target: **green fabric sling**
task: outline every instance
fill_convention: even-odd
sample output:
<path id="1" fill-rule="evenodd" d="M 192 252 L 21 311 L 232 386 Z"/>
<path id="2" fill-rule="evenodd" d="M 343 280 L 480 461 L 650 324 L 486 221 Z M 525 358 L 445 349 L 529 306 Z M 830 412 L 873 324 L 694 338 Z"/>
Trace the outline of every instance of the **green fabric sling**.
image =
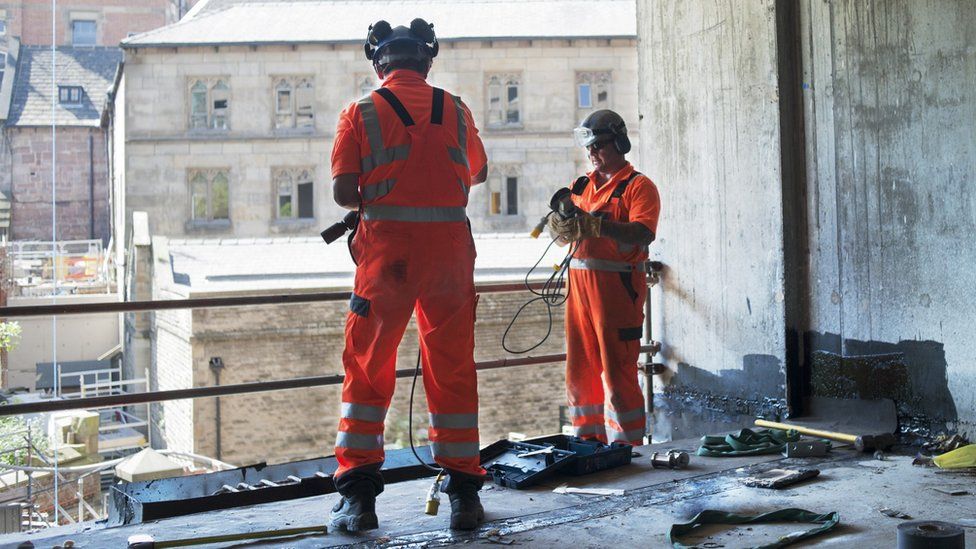
<path id="1" fill-rule="evenodd" d="M 702 437 L 700 447 L 697 451 L 697 456 L 712 457 L 748 456 L 778 453 L 783 451 L 787 442 L 797 442 L 800 438 L 800 434 L 793 430 L 786 431 L 766 429 L 755 431 L 748 429 L 743 429 L 737 433 L 720 436 L 706 435 Z"/>
<path id="2" fill-rule="evenodd" d="M 777 549 L 805 539 L 820 535 L 834 528 L 839 522 L 839 514 L 835 512 L 823 514 L 817 514 L 802 509 L 790 508 L 775 511 L 754 516 L 742 515 L 713 510 L 704 510 L 687 523 L 673 524 L 668 534 L 668 541 L 674 549 L 689 549 L 697 546 L 686 546 L 675 539 L 692 532 L 700 525 L 719 524 L 726 524 L 731 525 L 788 522 L 819 524 L 818 527 L 805 531 L 790 533 L 769 544 L 758 546 L 751 549 Z"/>

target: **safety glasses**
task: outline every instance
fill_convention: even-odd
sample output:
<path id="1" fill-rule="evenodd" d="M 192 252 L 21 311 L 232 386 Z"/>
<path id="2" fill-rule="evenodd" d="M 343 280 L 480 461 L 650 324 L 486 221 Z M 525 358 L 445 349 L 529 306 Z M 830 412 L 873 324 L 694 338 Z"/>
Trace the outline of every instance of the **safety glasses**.
<path id="1" fill-rule="evenodd" d="M 578 127 L 574 129 L 574 138 L 578 146 L 583 147 L 588 147 L 596 142 L 599 136 L 613 134 L 612 130 L 606 129 L 596 129 L 596 130 L 584 127 Z"/>

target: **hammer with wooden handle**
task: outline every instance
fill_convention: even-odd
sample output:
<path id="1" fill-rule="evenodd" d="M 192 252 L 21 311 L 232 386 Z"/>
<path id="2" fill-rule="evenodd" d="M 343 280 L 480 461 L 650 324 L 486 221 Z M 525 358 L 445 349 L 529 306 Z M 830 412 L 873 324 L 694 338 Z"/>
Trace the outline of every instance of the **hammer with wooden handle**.
<path id="1" fill-rule="evenodd" d="M 896 438 L 892 433 L 883 433 L 871 435 L 858 435 L 815 429 L 797 425 L 769 421 L 757 418 L 755 425 L 762 427 L 784 430 L 793 430 L 801 434 L 853 444 L 858 451 L 867 452 L 875 450 L 886 450 L 898 442 Z"/>

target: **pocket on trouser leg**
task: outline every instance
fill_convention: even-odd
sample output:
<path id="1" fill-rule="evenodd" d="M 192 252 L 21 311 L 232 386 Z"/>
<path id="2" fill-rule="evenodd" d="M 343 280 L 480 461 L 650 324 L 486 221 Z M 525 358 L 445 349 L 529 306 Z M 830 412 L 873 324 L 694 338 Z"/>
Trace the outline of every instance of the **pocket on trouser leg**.
<path id="1" fill-rule="evenodd" d="M 643 326 L 637 326 L 635 327 L 630 327 L 622 328 L 618 329 L 618 336 L 620 341 L 629 341 L 640 340 L 643 334 Z"/>

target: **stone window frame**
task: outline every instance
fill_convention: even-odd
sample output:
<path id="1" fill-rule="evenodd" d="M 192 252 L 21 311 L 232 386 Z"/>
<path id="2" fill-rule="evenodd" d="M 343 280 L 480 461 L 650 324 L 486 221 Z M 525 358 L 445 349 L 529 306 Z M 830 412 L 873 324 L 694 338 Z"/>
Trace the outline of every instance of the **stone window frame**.
<path id="1" fill-rule="evenodd" d="M 191 225 L 198 226 L 219 226 L 230 225 L 230 167 L 224 168 L 189 168 L 186 172 L 189 203 L 189 217 Z M 215 211 L 214 196 L 220 189 L 214 187 L 220 183 L 218 176 L 223 176 L 223 183 L 226 187 L 224 191 L 226 206 L 225 217 L 218 217 Z M 198 217 L 197 198 L 202 195 L 204 211 Z M 196 183 L 204 184 L 203 193 L 197 193 Z"/>
<path id="2" fill-rule="evenodd" d="M 271 169 L 271 177 L 274 217 L 277 222 L 309 222 L 315 220 L 315 166 L 278 166 Z M 309 185 L 311 194 L 308 200 L 311 204 L 307 205 L 301 196 L 300 185 Z M 285 196 L 289 197 L 289 212 L 283 216 L 281 199 Z M 282 183 L 291 183 L 291 189 L 286 193 L 282 192 Z M 303 210 L 308 206 L 312 209 L 306 211 L 309 215 L 301 216 Z"/>
<path id="3" fill-rule="evenodd" d="M 8 31 L 7 10 L 3 9 L 0 9 L 0 37 L 5 39 Z M 2 46 L 4 51 L 6 50 L 6 42 L 4 39 Z"/>
<path id="4" fill-rule="evenodd" d="M 73 47 L 98 46 L 99 24 L 99 14 L 96 12 L 80 11 L 72 11 L 69 15 L 69 20 L 68 27 L 71 33 L 70 45 Z M 77 31 L 75 27 L 75 23 L 83 23 L 81 22 L 93 24 L 94 28 L 91 34 L 92 40 L 90 43 L 76 43 L 76 37 Z"/>
<path id="5" fill-rule="evenodd" d="M 315 86 L 314 75 L 279 75 L 271 77 L 272 115 L 272 126 L 277 131 L 287 131 L 291 130 L 308 131 L 314 129 L 315 121 Z M 287 104 L 282 106 L 281 102 L 282 94 L 287 94 Z M 308 94 L 303 100 L 300 94 Z"/>
<path id="6" fill-rule="evenodd" d="M 589 111 L 612 108 L 612 71 L 577 71 L 575 79 L 576 85 L 576 101 L 577 109 L 581 111 Z M 582 88 L 587 85 L 589 92 L 589 105 L 583 105 L 583 93 Z M 605 95 L 604 100 L 599 100 L 599 95 L 602 91 Z"/>
<path id="7" fill-rule="evenodd" d="M 486 129 L 517 129 L 523 127 L 525 118 L 522 99 L 523 91 L 523 80 L 521 72 L 491 72 L 485 74 L 485 111 Z M 513 100 L 512 96 L 512 88 L 516 93 Z M 514 120 L 511 113 L 515 113 Z"/>
<path id="8" fill-rule="evenodd" d="M 375 74 L 361 73 L 356 73 L 354 83 L 356 97 L 364 97 L 380 86 Z"/>
<path id="9" fill-rule="evenodd" d="M 518 182 L 521 178 L 521 166 L 514 164 L 493 166 L 490 174 L 485 184 L 487 200 L 487 214 L 488 218 L 509 217 L 520 216 Z M 510 191 L 514 183 L 515 189 L 515 211 L 510 210 Z"/>
<path id="10" fill-rule="evenodd" d="M 188 130 L 192 132 L 225 132 L 230 130 L 231 96 L 230 76 L 192 76 L 187 79 L 187 118 Z M 195 110 L 196 105 L 195 100 L 199 94 L 203 94 L 203 106 L 205 110 Z M 222 100 L 224 105 L 219 105 Z M 204 122 L 200 125 L 199 120 Z"/>

